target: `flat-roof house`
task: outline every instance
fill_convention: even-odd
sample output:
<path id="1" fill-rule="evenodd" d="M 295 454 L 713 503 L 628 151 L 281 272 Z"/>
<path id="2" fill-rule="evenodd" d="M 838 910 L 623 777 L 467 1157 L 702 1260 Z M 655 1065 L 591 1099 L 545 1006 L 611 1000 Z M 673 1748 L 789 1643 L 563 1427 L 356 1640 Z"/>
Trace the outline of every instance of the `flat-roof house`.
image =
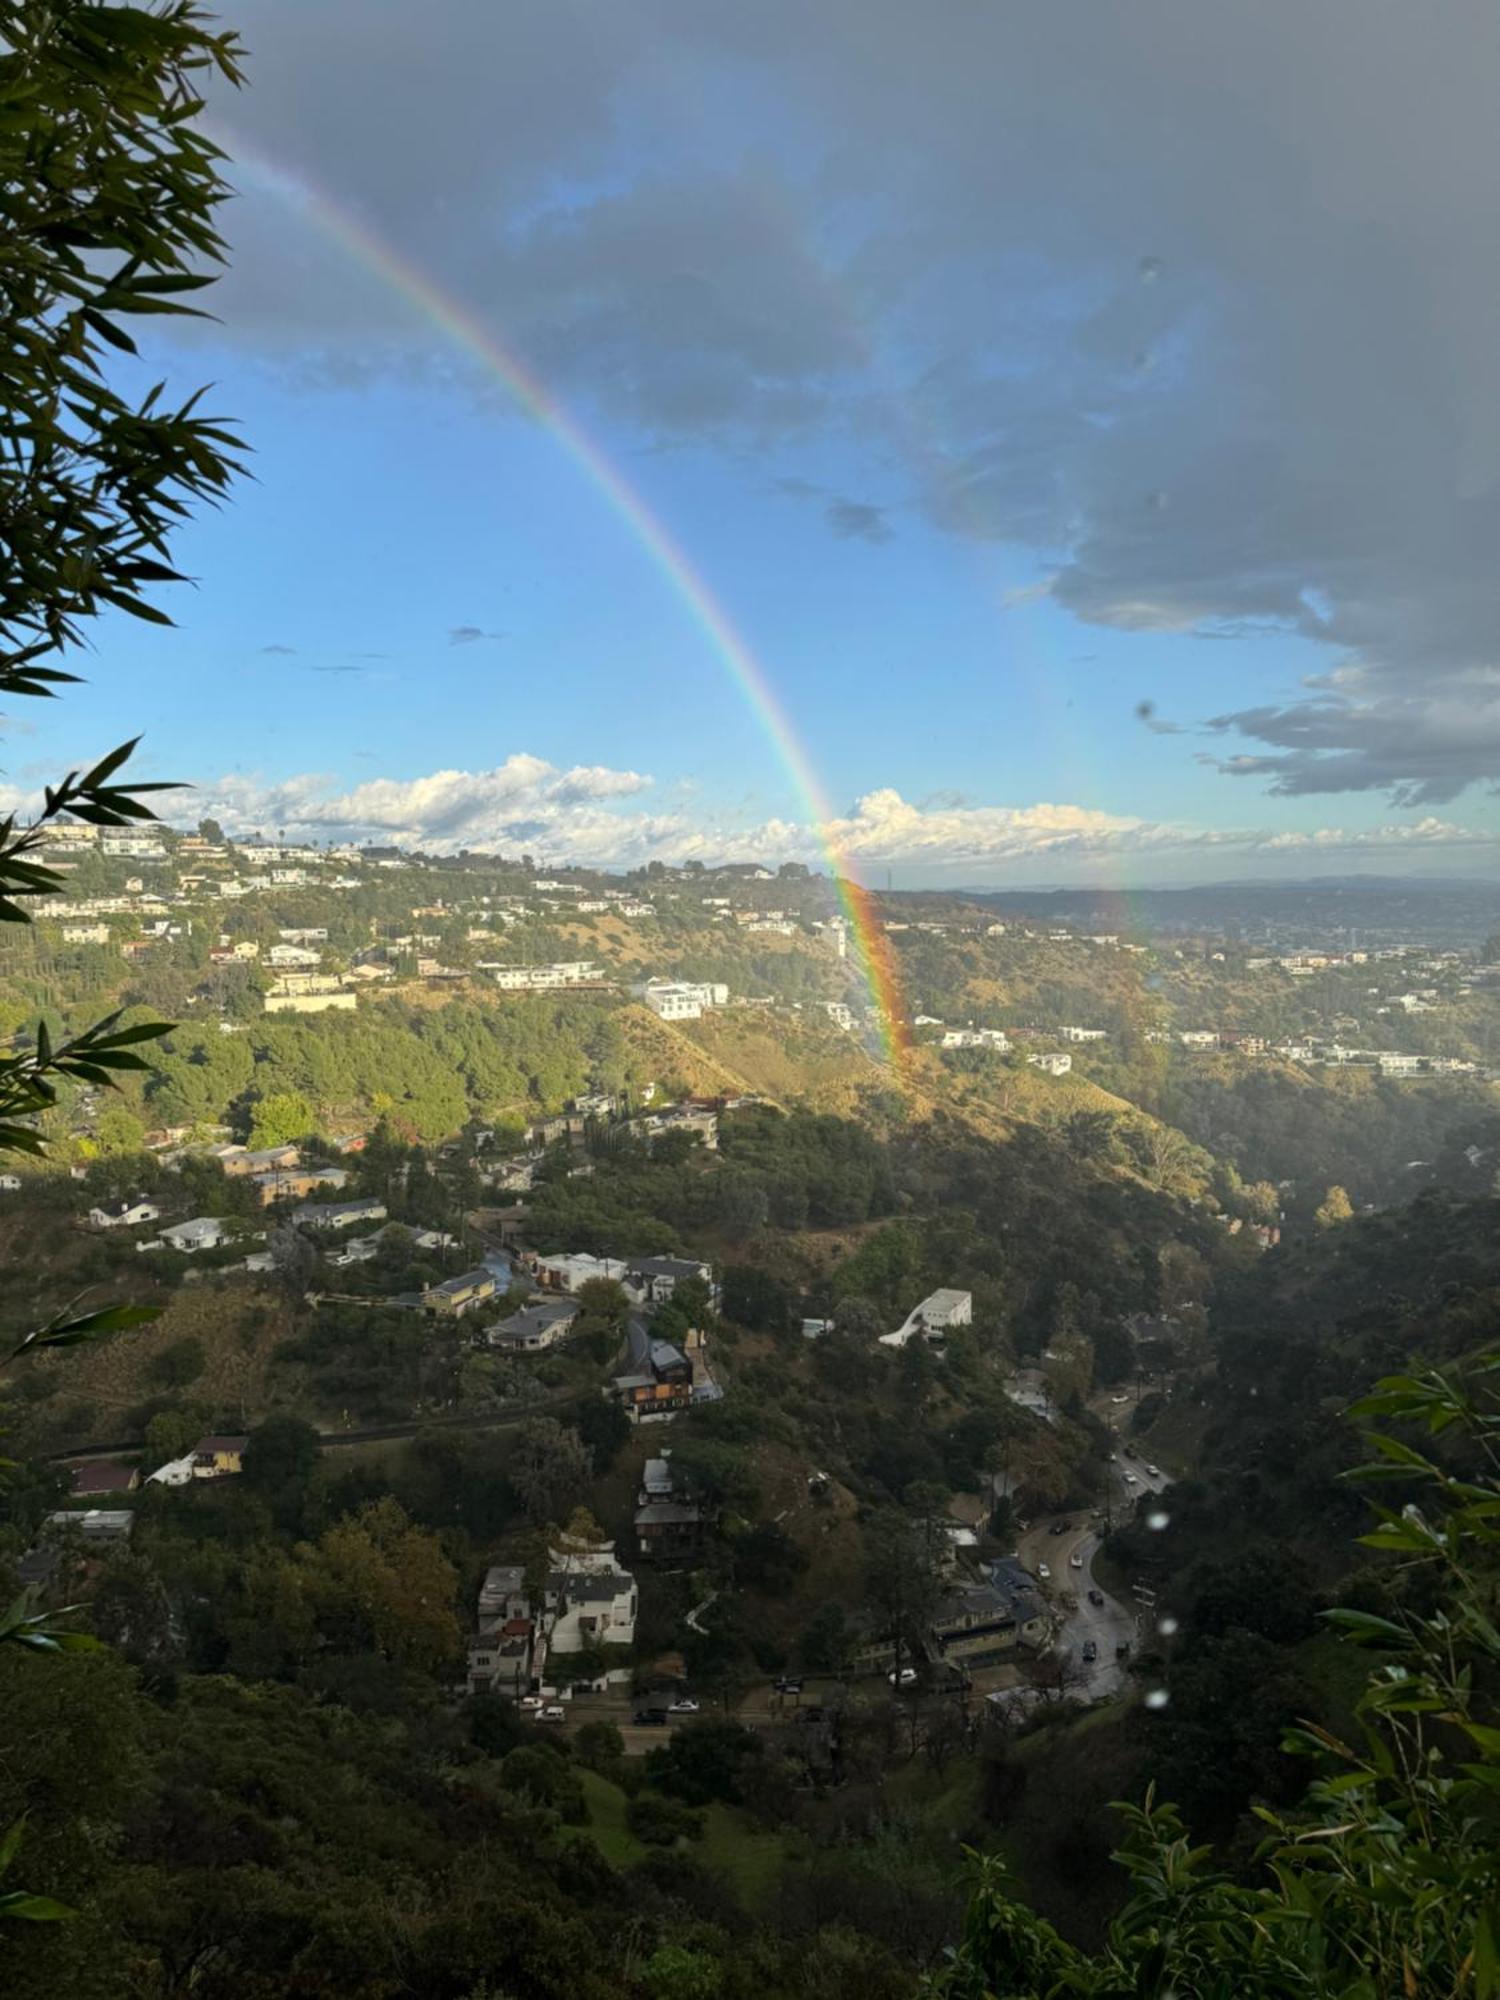
<path id="1" fill-rule="evenodd" d="M 577 1293 L 585 1283 L 595 1279 L 606 1279 L 623 1283 L 628 1279 L 628 1266 L 624 1260 L 575 1253 L 540 1255 L 531 1260 L 531 1268 L 539 1283 L 551 1289 Z"/>
<path id="2" fill-rule="evenodd" d="M 422 1295 L 422 1304 L 427 1311 L 450 1317 L 459 1317 L 485 1303 L 497 1294 L 498 1280 L 493 1272 L 483 1267 L 478 1267 L 428 1288 Z"/>
<path id="3" fill-rule="evenodd" d="M 682 1350 L 667 1342 L 654 1340 L 643 1322 L 635 1320 L 629 1326 L 627 1367 L 625 1373 L 615 1379 L 614 1386 L 631 1422 L 662 1420 L 691 1405 L 694 1396 L 692 1364 Z"/>
<path id="4" fill-rule="evenodd" d="M 914 1336 L 920 1335 L 931 1344 L 940 1344 L 948 1327 L 972 1324 L 972 1293 L 952 1288 L 940 1288 L 912 1309 L 901 1326 L 893 1332 L 880 1337 L 880 1344 L 898 1348 L 904 1347 Z"/>
<path id="5" fill-rule="evenodd" d="M 76 1511 L 63 1509 L 47 1515 L 46 1526 L 50 1535 L 77 1535 L 85 1544 L 110 1546 L 129 1540 L 135 1527 L 136 1515 L 129 1509 L 92 1509 Z"/>
<path id="6" fill-rule="evenodd" d="M 300 1199 L 324 1191 L 336 1191 L 346 1186 L 350 1177 L 346 1169 L 332 1166 L 316 1167 L 293 1166 L 257 1172 L 252 1176 L 263 1207 L 280 1200 L 294 1198 Z"/>
<path id="7" fill-rule="evenodd" d="M 630 1261 L 627 1272 L 628 1281 L 653 1304 L 664 1303 L 672 1297 L 678 1283 L 696 1278 L 710 1285 L 711 1296 L 714 1291 L 711 1266 L 702 1260 L 668 1257 L 642 1257 Z"/>
<path id="8" fill-rule="evenodd" d="M 378 1233 L 350 1239 L 336 1250 L 329 1253 L 327 1261 L 332 1266 L 342 1268 L 372 1261 L 378 1256 L 382 1240 Z"/>
<path id="9" fill-rule="evenodd" d="M 361 1199 L 344 1202 L 301 1205 L 293 1211 L 293 1222 L 298 1225 L 323 1230 L 342 1230 L 358 1222 L 385 1220 L 388 1212 L 384 1203 L 371 1199 Z"/>
<path id="10" fill-rule="evenodd" d="M 612 1546 L 580 1552 L 552 1552 L 553 1567 L 548 1575 L 549 1649 L 552 1654 L 572 1654 L 601 1645 L 630 1646 L 634 1642 L 638 1597 L 634 1576 L 616 1560 Z"/>
<path id="11" fill-rule="evenodd" d="M 287 1144 L 281 1146 L 263 1149 L 251 1150 L 239 1145 L 228 1145 L 214 1149 L 211 1155 L 218 1163 L 225 1174 L 232 1176 L 246 1176 L 297 1166 L 301 1155 L 295 1145 Z"/>

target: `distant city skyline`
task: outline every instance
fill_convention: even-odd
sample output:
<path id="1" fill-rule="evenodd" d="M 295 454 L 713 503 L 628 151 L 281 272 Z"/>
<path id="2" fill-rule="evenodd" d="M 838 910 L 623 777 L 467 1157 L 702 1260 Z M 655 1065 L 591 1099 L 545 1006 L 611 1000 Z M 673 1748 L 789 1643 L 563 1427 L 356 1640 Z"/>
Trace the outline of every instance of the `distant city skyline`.
<path id="1" fill-rule="evenodd" d="M 1195 17 L 1155 0 L 1112 17 L 1077 1 L 932 18 L 903 4 L 642 5 L 608 19 L 531 0 L 372 10 L 351 0 L 243 0 L 250 82 L 211 106 L 239 196 L 222 215 L 233 261 L 202 328 L 158 330 L 121 380 L 205 381 L 253 447 L 252 474 L 173 551 L 196 583 L 164 594 L 175 631 L 103 618 L 66 705 L 23 704 L 3 780 L 6 804 L 145 726 L 141 774 L 191 780 L 184 813 L 300 834 L 521 851 L 613 867 L 727 857 L 849 867 L 875 886 L 1166 885 L 1349 872 L 1480 877 L 1500 865 L 1499 442 L 1492 218 L 1500 193 L 1476 7 L 1457 6 L 1437 39 L 1416 15 L 1367 36 L 1356 0 Z"/>

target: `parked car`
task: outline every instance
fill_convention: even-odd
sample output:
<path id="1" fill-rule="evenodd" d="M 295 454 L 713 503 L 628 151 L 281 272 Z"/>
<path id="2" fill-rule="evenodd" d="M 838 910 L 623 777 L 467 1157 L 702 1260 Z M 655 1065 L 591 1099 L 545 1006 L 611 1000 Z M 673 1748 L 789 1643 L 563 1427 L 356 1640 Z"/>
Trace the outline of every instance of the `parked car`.
<path id="1" fill-rule="evenodd" d="M 1124 1480 L 1127 1485 L 1133 1487 L 1139 1483 L 1137 1475 L 1129 1470 L 1124 1473 Z"/>
<path id="2" fill-rule="evenodd" d="M 1050 1534 L 1055 1537 L 1068 1533 L 1072 1525 L 1069 1520 L 1063 1519 L 1053 1523 L 1050 1529 Z"/>
<path id="3" fill-rule="evenodd" d="M 541 1723 L 552 1724 L 560 1724 L 566 1721 L 567 1713 L 564 1705 L 553 1703 L 541 1707 L 536 1716 L 536 1720 Z"/>
<path id="4" fill-rule="evenodd" d="M 643 1710 L 635 1712 L 633 1719 L 635 1725 L 643 1727 L 656 1727 L 665 1726 L 667 1722 L 667 1715 L 665 1710 Z"/>
<path id="5" fill-rule="evenodd" d="M 782 1695 L 800 1695 L 803 1689 L 803 1681 L 799 1678 L 790 1678 L 784 1677 L 779 1679 L 774 1683 L 775 1691 Z"/>
<path id="6" fill-rule="evenodd" d="M 1090 1588 L 1087 1594 L 1089 1603 L 1097 1607 L 1103 1607 L 1105 1600 L 1103 1592 L 1097 1588 Z"/>
<path id="7" fill-rule="evenodd" d="M 668 1715 L 697 1715 L 700 1711 L 700 1704 L 695 1700 L 688 1697 L 681 1697 L 670 1704 L 667 1711 Z"/>
<path id="8" fill-rule="evenodd" d="M 1037 1567 L 1037 1573 L 1040 1579 L 1045 1580 L 1049 1580 L 1051 1575 L 1050 1566 L 1045 1562 L 1040 1562 Z"/>
<path id="9" fill-rule="evenodd" d="M 1092 1664 L 1098 1660 L 1098 1648 L 1096 1642 L 1088 1639 L 1084 1644 L 1082 1650 L 1082 1658 L 1085 1663 Z"/>
<path id="10" fill-rule="evenodd" d="M 1126 1404 L 1129 1399 L 1127 1394 L 1123 1393 L 1119 1393 L 1111 1396 L 1111 1403 L 1117 1406 Z"/>
<path id="11" fill-rule="evenodd" d="M 1128 1641 L 1121 1641 L 1116 1644 L 1115 1649 L 1115 1655 L 1118 1660 L 1129 1655 L 1131 1649 Z"/>
<path id="12" fill-rule="evenodd" d="M 899 1670 L 899 1674 L 894 1670 L 887 1675 L 888 1682 L 894 1686 L 906 1687 L 915 1684 L 918 1679 L 918 1672 L 913 1667 L 904 1667 Z"/>
<path id="13" fill-rule="evenodd" d="M 521 1697 L 518 1706 L 523 1713 L 534 1713 L 544 1706 L 543 1697 L 536 1695 L 528 1695 Z"/>
<path id="14" fill-rule="evenodd" d="M 1160 1470 L 1155 1464 L 1148 1464 L 1147 1469 L 1148 1476 L 1154 1479 L 1162 1478 Z"/>
<path id="15" fill-rule="evenodd" d="M 1076 1549 L 1070 1554 L 1069 1562 L 1071 1569 L 1080 1570 L 1084 1567 L 1084 1559 L 1081 1553 Z"/>

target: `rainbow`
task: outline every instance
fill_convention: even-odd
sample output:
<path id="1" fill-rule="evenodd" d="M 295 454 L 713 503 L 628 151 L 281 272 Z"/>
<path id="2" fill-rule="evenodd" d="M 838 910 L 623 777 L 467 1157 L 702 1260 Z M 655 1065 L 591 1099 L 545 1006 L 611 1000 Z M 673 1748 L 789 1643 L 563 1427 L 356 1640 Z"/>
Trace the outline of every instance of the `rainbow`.
<path id="1" fill-rule="evenodd" d="M 837 816 L 767 673 L 700 571 L 650 504 L 544 383 L 469 309 L 356 216 L 302 178 L 259 156 L 241 140 L 221 131 L 216 136 L 230 158 L 403 299 L 499 382 L 523 411 L 545 428 L 631 533 L 704 637 L 747 705 L 800 798 L 808 823 L 827 859 L 861 978 L 868 989 L 885 1060 L 899 1075 L 911 1046 L 894 953 L 853 861 L 831 832 Z"/>

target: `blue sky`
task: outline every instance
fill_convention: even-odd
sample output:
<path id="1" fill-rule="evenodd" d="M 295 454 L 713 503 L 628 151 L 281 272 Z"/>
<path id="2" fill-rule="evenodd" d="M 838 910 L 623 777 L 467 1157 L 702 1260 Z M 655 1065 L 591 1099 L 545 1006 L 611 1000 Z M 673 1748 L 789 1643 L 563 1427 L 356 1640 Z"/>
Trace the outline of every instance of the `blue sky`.
<path id="1" fill-rule="evenodd" d="M 898 6 L 639 7 L 600 42 L 574 10 L 439 0 L 419 10 L 251 0 L 251 89 L 215 115 L 244 150 L 217 327 L 146 356 L 186 388 L 206 377 L 253 447 L 254 478 L 181 537 L 175 632 L 101 621 L 85 689 L 24 717 L 7 774 L 19 790 L 148 723 L 146 760 L 235 826 L 517 848 L 609 864 L 716 854 L 817 857 L 804 801 L 717 654 L 631 530 L 547 429 L 315 221 L 298 188 L 321 189 L 526 360 L 669 527 L 745 635 L 823 782 L 838 844 L 880 881 L 1173 881 L 1357 870 L 1478 874 L 1495 866 L 1500 735 L 1491 550 L 1500 440 L 1462 414 L 1489 405 L 1486 274 L 1428 270 L 1431 212 L 1483 240 L 1497 148 L 1465 81 L 1465 8 L 1440 54 L 1453 154 L 1433 166 L 1404 94 L 1415 45 L 1395 16 L 1330 8 L 1371 58 L 1351 85 L 1337 35 L 1311 45 L 1294 9 L 1232 9 L 1214 32 L 1183 38 L 1181 8 L 1150 0 L 1112 51 L 1069 0 L 1043 25 L 1012 11 L 935 39 Z M 1416 322 L 1392 287 L 1426 283 L 1431 311 Z M 1229 61 L 1262 85 L 1215 103 Z M 1391 99 L 1378 145 L 1363 114 Z"/>

